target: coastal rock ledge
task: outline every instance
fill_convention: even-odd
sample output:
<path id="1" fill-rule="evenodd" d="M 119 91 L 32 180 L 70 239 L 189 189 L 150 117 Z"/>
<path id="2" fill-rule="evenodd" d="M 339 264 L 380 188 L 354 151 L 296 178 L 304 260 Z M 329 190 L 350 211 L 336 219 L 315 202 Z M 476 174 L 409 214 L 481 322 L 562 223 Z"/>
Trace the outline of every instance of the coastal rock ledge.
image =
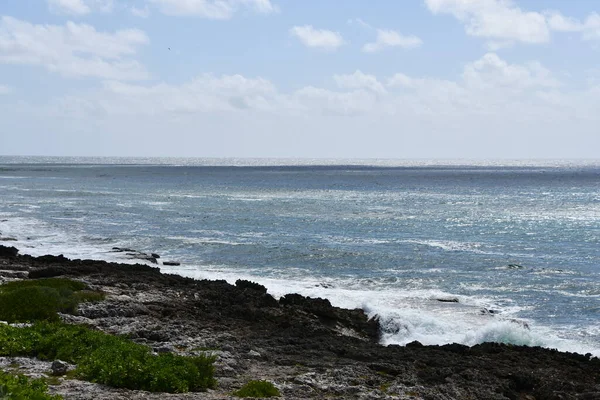
<path id="1" fill-rule="evenodd" d="M 53 277 L 66 277 L 85 282 L 89 287 L 107 293 L 105 300 L 97 303 L 81 303 L 76 315 L 61 315 L 65 322 L 87 325 L 109 333 L 126 335 L 134 341 L 148 345 L 157 353 L 172 352 L 184 355 L 213 354 L 217 357 L 216 370 L 217 388 L 199 393 L 167 394 L 115 389 L 62 376 L 62 370 L 51 380 L 50 392 L 70 399 L 233 399 L 233 392 L 250 380 L 267 380 L 275 384 L 286 399 L 478 399 L 600 399 L 600 360 L 594 357 L 542 348 L 487 343 L 470 347 L 461 345 L 427 346 L 414 342 L 404 347 L 379 345 L 379 322 L 375 319 L 369 319 L 362 310 L 348 310 L 334 307 L 325 299 L 312 299 L 293 293 L 276 300 L 259 284 L 240 280 L 233 285 L 223 281 L 194 280 L 175 275 L 162 274 L 157 267 L 111 263 L 91 260 L 70 260 L 62 256 L 33 257 L 19 254 L 16 249 L 0 245 L 0 281 Z M 51 363 L 33 359 L 0 357 L 0 368 L 10 372 L 17 363 L 19 372 L 31 376 L 52 375 Z"/>

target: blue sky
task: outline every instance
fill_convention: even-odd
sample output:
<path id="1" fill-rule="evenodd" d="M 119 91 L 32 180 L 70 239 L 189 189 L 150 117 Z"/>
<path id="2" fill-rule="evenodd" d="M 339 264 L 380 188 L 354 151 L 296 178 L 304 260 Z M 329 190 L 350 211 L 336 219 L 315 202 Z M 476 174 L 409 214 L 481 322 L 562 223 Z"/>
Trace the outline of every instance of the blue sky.
<path id="1" fill-rule="evenodd" d="M 600 15 L 596 1 L 472 0 L 318 0 L 3 0 L 0 4 L 0 154 L 19 155 L 380 158 L 597 158 L 600 145 Z"/>

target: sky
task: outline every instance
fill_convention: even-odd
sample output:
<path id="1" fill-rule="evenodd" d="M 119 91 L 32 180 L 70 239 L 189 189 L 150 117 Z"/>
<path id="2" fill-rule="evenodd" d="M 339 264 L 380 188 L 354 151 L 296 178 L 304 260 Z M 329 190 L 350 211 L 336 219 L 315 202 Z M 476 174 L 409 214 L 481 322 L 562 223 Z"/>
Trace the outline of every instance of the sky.
<path id="1" fill-rule="evenodd" d="M 598 159 L 600 155 L 600 2 L 591 0 L 90 0 L 0 0 L 0 155 L 339 158 L 447 159 Z"/>

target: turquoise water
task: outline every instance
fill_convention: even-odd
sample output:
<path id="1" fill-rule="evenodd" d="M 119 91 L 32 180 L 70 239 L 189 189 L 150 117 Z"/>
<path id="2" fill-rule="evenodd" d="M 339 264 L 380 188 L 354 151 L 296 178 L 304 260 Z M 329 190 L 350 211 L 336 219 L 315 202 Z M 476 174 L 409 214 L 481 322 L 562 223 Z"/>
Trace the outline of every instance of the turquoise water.
<path id="1" fill-rule="evenodd" d="M 142 159 L 57 159 L 0 157 L 0 236 L 19 239 L 13 243 L 25 253 L 37 255 L 52 253 L 78 258 L 96 258 L 125 261 L 125 255 L 109 251 L 115 246 L 160 253 L 163 260 L 180 261 L 181 267 L 161 267 L 166 271 L 199 278 L 251 279 L 264 284 L 277 296 L 291 291 L 329 298 L 336 306 L 361 307 L 382 319 L 384 343 L 406 343 L 416 339 L 428 344 L 454 342 L 470 344 L 488 340 L 543 346 L 600 355 L 600 164 L 556 162 L 468 163 L 455 162 L 349 161 Z M 441 302 L 437 299 L 458 299 L 458 303 Z"/>

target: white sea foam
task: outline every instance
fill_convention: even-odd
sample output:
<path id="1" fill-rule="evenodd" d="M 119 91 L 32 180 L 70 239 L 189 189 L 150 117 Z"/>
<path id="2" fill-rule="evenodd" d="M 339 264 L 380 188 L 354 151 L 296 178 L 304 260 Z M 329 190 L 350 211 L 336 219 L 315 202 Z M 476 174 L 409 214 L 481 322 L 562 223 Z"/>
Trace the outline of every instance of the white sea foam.
<path id="1" fill-rule="evenodd" d="M 131 262 L 121 254 L 110 252 L 111 246 L 119 246 L 119 243 L 106 238 L 99 242 L 98 237 L 88 241 L 80 232 L 63 230 L 57 228 L 34 218 L 17 217 L 7 214 L 0 214 L 0 231 L 4 237 L 12 237 L 18 240 L 4 243 L 18 248 L 22 253 L 37 256 L 49 254 L 57 255 L 62 254 L 66 257 L 74 259 L 80 258 L 87 259 L 101 259 L 109 261 Z"/>
<path id="2" fill-rule="evenodd" d="M 404 344 L 417 340 L 425 344 L 440 344 L 456 342 L 471 345 L 487 341 L 545 346 L 567 351 L 588 352 L 600 356 L 600 348 L 597 343 L 598 332 L 591 328 L 573 327 L 569 335 L 570 339 L 552 327 L 538 325 L 533 321 L 523 321 L 518 319 L 520 308 L 507 306 L 507 302 L 476 295 L 462 296 L 440 290 L 423 289 L 415 285 L 410 289 L 399 289 L 383 285 L 373 278 L 369 281 L 352 278 L 337 279 L 309 276 L 301 269 L 266 269 L 262 266 L 240 270 L 224 265 L 184 265 L 177 267 L 162 266 L 163 271 L 197 278 L 224 279 L 232 283 L 241 278 L 256 281 L 266 286 L 275 297 L 295 292 L 308 296 L 328 298 L 334 305 L 347 308 L 362 308 L 372 317 L 379 316 L 383 329 L 383 344 Z M 19 240 L 13 243 L 23 252 L 34 255 L 61 254 L 71 258 L 93 258 L 124 262 L 132 262 L 119 253 L 110 253 L 110 246 L 124 246 L 107 238 L 86 237 L 79 231 L 70 232 L 31 218 L 4 214 L 0 218 L 9 220 L 0 223 L 0 230 L 3 236 L 14 236 Z M 227 240 L 225 231 L 220 235 L 212 232 L 204 237 L 173 236 L 169 239 L 190 243 L 234 245 L 248 243 Z M 463 248 L 478 250 L 483 245 L 476 243 L 466 243 L 455 241 L 422 241 L 427 245 L 438 246 L 448 251 L 470 251 Z M 436 299 L 458 298 L 459 303 L 444 303 Z M 481 313 L 483 308 L 502 311 L 498 314 Z M 579 336 L 581 340 L 572 339 Z"/>
<path id="3" fill-rule="evenodd" d="M 234 271 L 227 267 L 214 265 L 198 267 L 188 266 L 183 269 L 176 267 L 161 267 L 165 272 L 174 273 L 201 279 L 224 279 L 231 283 L 238 279 L 246 279 L 259 282 L 267 287 L 270 293 L 277 297 L 290 293 L 299 293 L 306 296 L 328 298 L 333 305 L 346 308 L 362 308 L 372 317 L 377 316 L 382 326 L 382 344 L 403 344 L 417 340 L 424 344 L 436 344 L 459 343 L 467 345 L 473 345 L 487 341 L 554 348 L 564 351 L 589 352 L 600 357 L 600 347 L 592 341 L 577 341 L 558 336 L 556 331 L 550 327 L 538 326 L 531 321 L 519 319 L 517 314 L 524 309 L 516 305 L 508 306 L 506 302 L 502 305 L 491 299 L 481 297 L 459 296 L 438 290 L 412 290 L 402 291 L 391 289 L 366 289 L 364 284 L 351 279 L 345 281 L 304 276 L 299 269 L 296 276 L 292 271 L 286 271 L 286 276 L 281 278 L 265 277 L 265 269 L 248 269 L 244 271 Z M 441 302 L 436 299 L 458 298 L 458 303 Z M 484 310 L 494 310 L 493 314 Z"/>
<path id="4" fill-rule="evenodd" d="M 480 249 L 485 245 L 482 243 L 468 242 L 464 242 L 449 240 L 428 240 L 409 239 L 400 241 L 406 243 L 411 243 L 421 245 L 425 245 L 431 247 L 438 248 L 447 251 L 460 251 L 477 253 L 482 254 L 496 254 L 492 252 L 487 252 Z"/>

